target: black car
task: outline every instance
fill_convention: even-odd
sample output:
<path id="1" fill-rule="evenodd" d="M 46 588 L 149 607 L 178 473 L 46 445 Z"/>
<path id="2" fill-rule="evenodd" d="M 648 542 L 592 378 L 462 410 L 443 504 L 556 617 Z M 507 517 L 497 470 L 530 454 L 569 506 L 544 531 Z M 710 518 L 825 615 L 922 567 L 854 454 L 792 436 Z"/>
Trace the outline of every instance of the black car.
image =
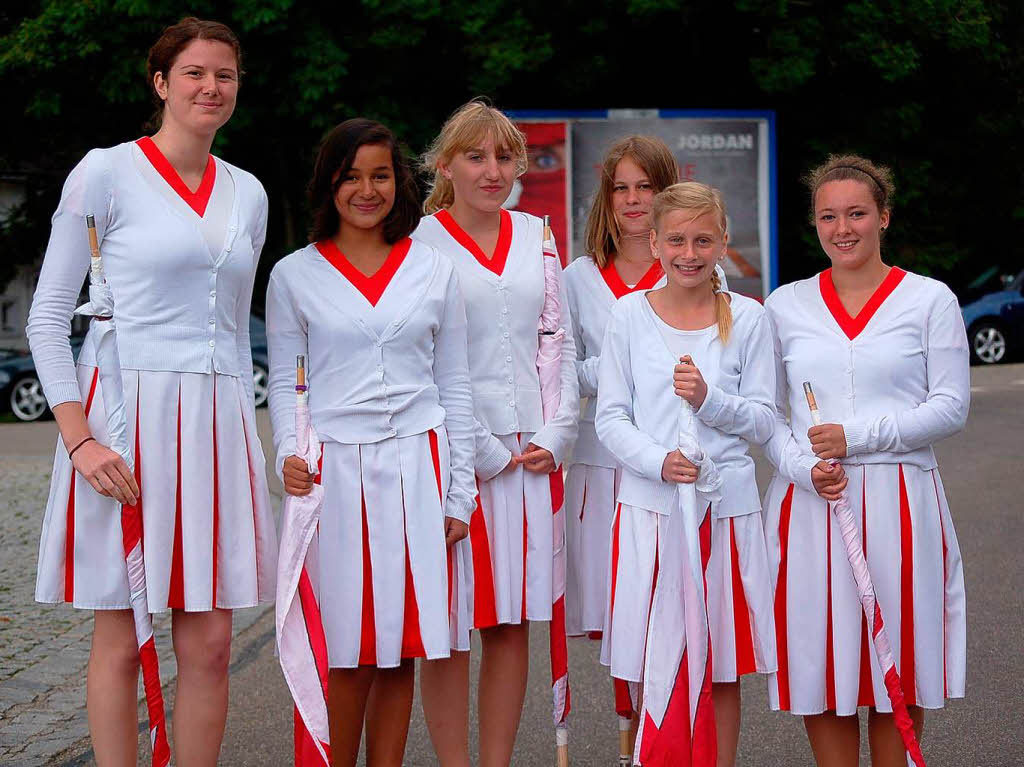
<path id="1" fill-rule="evenodd" d="M 0 410 L 7 408 L 21 421 L 35 421 L 48 414 L 48 408 L 32 357 L 29 353 L 0 350 Z M 268 395 L 268 377 L 269 365 L 265 324 L 260 317 L 250 316 L 250 338 L 252 350 L 254 395 L 256 407 L 265 406 Z M 73 353 L 76 358 L 83 342 L 84 336 L 72 336 L 70 340 Z"/>

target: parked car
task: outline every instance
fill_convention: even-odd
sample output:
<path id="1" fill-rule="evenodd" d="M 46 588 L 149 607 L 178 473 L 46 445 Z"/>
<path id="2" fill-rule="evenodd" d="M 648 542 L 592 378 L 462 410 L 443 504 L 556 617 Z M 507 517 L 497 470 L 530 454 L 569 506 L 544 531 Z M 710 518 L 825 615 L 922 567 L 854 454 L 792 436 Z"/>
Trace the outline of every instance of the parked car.
<path id="1" fill-rule="evenodd" d="M 986 294 L 962 307 L 962 313 L 967 330 L 972 362 L 976 364 L 994 364 L 1006 361 L 1017 355 L 1024 347 L 1021 342 L 1024 338 L 1024 269 L 1015 276 L 1003 277 L 1003 288 Z"/>
<path id="2" fill-rule="evenodd" d="M 48 414 L 48 408 L 32 357 L 29 353 L 0 350 L 0 410 L 9 409 L 18 420 L 29 422 L 38 420 Z M 265 325 L 262 319 L 254 315 L 250 319 L 250 339 L 252 350 L 254 395 L 256 407 L 264 407 L 268 397 L 269 363 Z M 77 335 L 70 338 L 73 353 L 76 359 L 85 336 Z"/>

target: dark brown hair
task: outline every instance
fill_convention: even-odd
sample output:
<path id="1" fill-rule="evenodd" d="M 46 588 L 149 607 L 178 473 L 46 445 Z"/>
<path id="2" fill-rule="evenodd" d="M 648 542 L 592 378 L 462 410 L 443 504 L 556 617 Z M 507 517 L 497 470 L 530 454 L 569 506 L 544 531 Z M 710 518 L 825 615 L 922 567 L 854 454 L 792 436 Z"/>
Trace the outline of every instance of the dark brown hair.
<path id="1" fill-rule="evenodd" d="M 384 239 L 390 245 L 407 237 L 416 227 L 420 218 L 418 195 L 412 173 L 393 133 L 381 123 L 363 118 L 354 118 L 343 122 L 330 131 L 322 142 L 315 162 L 313 175 L 308 188 L 310 208 L 313 213 L 313 224 L 310 231 L 310 242 L 315 242 L 336 236 L 340 225 L 340 217 L 335 204 L 337 190 L 352 166 L 359 148 L 365 145 L 381 145 L 390 148 L 395 177 L 395 202 L 383 223 Z"/>
<path id="2" fill-rule="evenodd" d="M 158 72 L 166 79 L 175 60 L 185 47 L 195 39 L 222 42 L 230 46 L 234 52 L 239 78 L 242 74 L 242 55 L 239 40 L 230 28 L 219 22 L 199 19 L 190 16 L 165 29 L 159 38 L 150 49 L 147 58 L 147 72 L 148 84 L 152 92 L 157 110 L 152 119 L 153 124 L 159 126 L 164 104 L 154 86 L 154 75 Z"/>
<path id="3" fill-rule="evenodd" d="M 869 189 L 880 213 L 892 210 L 892 201 L 895 191 L 892 173 L 888 167 L 874 164 L 871 160 L 855 154 L 831 154 L 826 161 L 809 172 L 803 179 L 810 192 L 811 202 L 810 216 L 812 224 L 815 218 L 814 211 L 817 192 L 823 184 L 834 181 L 855 180 L 865 184 Z"/>

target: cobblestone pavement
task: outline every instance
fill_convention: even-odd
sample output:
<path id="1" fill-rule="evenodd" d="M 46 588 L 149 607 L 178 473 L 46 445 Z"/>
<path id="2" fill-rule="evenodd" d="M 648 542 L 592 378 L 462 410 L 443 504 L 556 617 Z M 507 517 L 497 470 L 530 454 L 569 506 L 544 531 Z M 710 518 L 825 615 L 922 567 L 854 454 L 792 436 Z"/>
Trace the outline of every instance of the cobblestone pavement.
<path id="1" fill-rule="evenodd" d="M 62 762 L 61 755 L 82 750 L 78 747 L 88 736 L 85 702 L 85 676 L 93 624 L 92 612 L 63 605 L 38 605 L 34 600 L 35 579 L 41 521 L 51 476 L 56 428 L 52 421 L 34 424 L 0 424 L 0 537 L 0 763 L 14 767 L 29 767 Z M 170 638 L 170 613 L 153 616 L 162 680 L 167 687 L 177 673 Z M 233 629 L 236 637 L 273 607 L 268 605 L 235 612 Z M 259 412 L 260 427 L 269 442 L 265 411 Z M 144 710 L 139 721 L 147 721 Z"/>

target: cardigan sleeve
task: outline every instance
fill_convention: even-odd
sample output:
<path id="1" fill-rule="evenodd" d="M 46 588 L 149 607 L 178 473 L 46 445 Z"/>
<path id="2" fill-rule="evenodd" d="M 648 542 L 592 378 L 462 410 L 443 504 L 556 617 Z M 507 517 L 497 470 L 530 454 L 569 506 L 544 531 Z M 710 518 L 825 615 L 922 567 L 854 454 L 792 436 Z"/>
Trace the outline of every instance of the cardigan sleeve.
<path id="1" fill-rule="evenodd" d="M 239 362 L 239 373 L 243 387 L 246 392 L 248 405 L 255 410 L 252 354 L 250 334 L 250 318 L 252 298 L 260 255 L 265 242 L 268 210 L 268 203 L 265 191 L 260 186 L 259 203 L 252 240 L 253 258 L 252 268 L 236 309 L 236 333 Z"/>
<path id="2" fill-rule="evenodd" d="M 65 402 L 81 400 L 74 360 L 69 341 L 71 317 L 77 304 L 90 263 L 90 255 L 85 218 L 89 214 L 94 215 L 101 248 L 111 216 L 112 193 L 109 167 L 103 150 L 91 150 L 74 169 L 65 182 L 60 201 L 52 219 L 51 232 L 36 290 L 28 317 L 26 332 L 38 375 L 51 408 Z"/>
<path id="3" fill-rule="evenodd" d="M 900 453 L 913 451 L 955 434 L 964 427 L 968 413 L 970 396 L 969 349 L 963 320 L 956 298 L 946 291 L 945 302 L 929 311 L 926 328 L 925 358 L 928 392 L 925 401 L 913 408 L 874 418 L 854 418 L 842 424 L 846 435 L 848 455 L 883 451 Z"/>
<path id="4" fill-rule="evenodd" d="M 445 287 L 444 314 L 434 337 L 433 375 L 439 394 L 440 405 L 445 409 L 445 421 L 450 453 L 451 480 L 447 496 L 444 502 L 444 515 L 468 523 L 475 508 L 476 485 L 474 475 L 474 419 L 467 352 L 467 323 L 464 303 L 455 273 L 451 268 Z"/>
<path id="5" fill-rule="evenodd" d="M 569 277 L 570 272 L 566 271 L 564 274 L 572 322 L 574 343 L 576 351 L 575 365 L 580 397 L 597 397 L 597 383 L 599 356 L 587 356 L 587 351 L 583 338 L 580 320 L 581 312 L 581 307 L 578 294 L 579 288 L 575 288 L 576 280 Z"/>
<path id="6" fill-rule="evenodd" d="M 764 444 L 771 436 L 774 430 L 776 411 L 775 404 L 776 382 L 775 359 L 772 350 L 772 334 L 766 317 L 762 312 L 745 338 L 736 340 L 745 343 L 740 353 L 741 367 L 738 395 L 728 394 L 715 384 L 709 384 L 707 394 L 696 414 L 705 424 L 759 445 Z"/>
<path id="7" fill-rule="evenodd" d="M 564 331 L 561 354 L 560 385 L 560 401 L 554 416 L 536 433 L 531 441 L 539 447 L 549 450 L 554 458 L 556 466 L 560 466 L 568 456 L 576 440 L 578 429 L 579 407 L 579 388 L 576 369 L 576 350 L 572 322 L 564 279 L 558 269 L 559 281 L 559 292 L 562 309 L 560 319 L 560 327 Z"/>
<path id="8" fill-rule="evenodd" d="M 276 455 L 275 468 L 278 478 L 282 477 L 283 464 L 286 458 L 294 454 L 296 447 L 296 438 L 294 425 L 295 411 L 295 364 L 297 355 L 307 355 L 307 372 L 311 378 L 315 376 L 315 370 L 310 366 L 308 356 L 308 333 L 305 319 L 300 313 L 291 290 L 278 265 L 273 271 L 269 281 L 266 305 L 266 328 L 270 368 L 268 400 Z"/>
<path id="9" fill-rule="evenodd" d="M 766 315 L 774 349 L 775 381 L 775 415 L 772 434 L 763 446 L 764 451 L 781 476 L 807 491 L 815 493 L 810 472 L 819 460 L 812 454 L 802 451 L 793 434 L 790 424 L 785 415 L 788 411 L 788 381 L 784 365 L 779 335 L 771 319 L 771 313 L 767 310 Z"/>
<path id="10" fill-rule="evenodd" d="M 633 408 L 634 386 L 630 361 L 630 340 L 628 330 L 628 315 L 622 302 L 613 310 L 602 345 L 595 425 L 598 436 L 605 447 L 625 466 L 635 474 L 654 481 L 662 481 L 662 469 L 666 456 L 672 452 L 636 427 Z"/>

